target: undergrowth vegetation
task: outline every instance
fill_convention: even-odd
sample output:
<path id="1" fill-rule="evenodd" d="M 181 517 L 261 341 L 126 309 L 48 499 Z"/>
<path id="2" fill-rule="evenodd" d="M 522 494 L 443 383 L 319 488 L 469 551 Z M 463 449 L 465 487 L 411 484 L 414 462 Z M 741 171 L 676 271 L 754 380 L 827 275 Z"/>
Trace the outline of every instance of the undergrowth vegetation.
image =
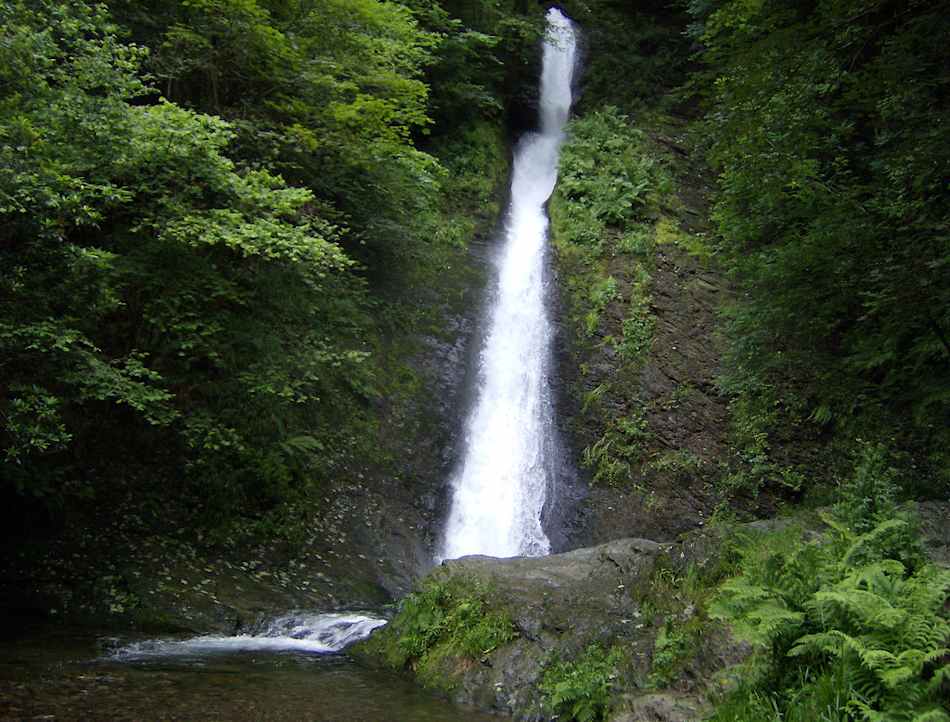
<path id="1" fill-rule="evenodd" d="M 651 348 L 655 321 L 650 309 L 650 284 L 656 221 L 660 216 L 660 199 L 669 195 L 672 180 L 645 137 L 617 108 L 606 107 L 573 121 L 568 128 L 568 137 L 561 154 L 559 183 L 550 204 L 552 235 L 558 267 L 564 276 L 567 312 L 575 331 L 573 354 L 582 360 L 592 349 L 607 347 L 621 359 L 612 378 L 600 380 L 580 361 L 581 385 L 589 388 L 582 400 L 583 437 L 592 439 L 583 452 L 583 464 L 591 469 L 595 483 L 619 484 L 629 480 L 632 468 L 640 459 L 647 430 L 642 414 L 619 417 L 603 412 L 606 406 L 619 404 L 635 387 L 635 378 Z"/>
<path id="2" fill-rule="evenodd" d="M 623 651 L 618 645 L 607 649 L 597 644 L 592 644 L 573 660 L 552 660 L 545 668 L 539 687 L 543 695 L 545 707 L 560 719 L 582 722 L 599 722 L 607 717 L 613 684 L 617 674 L 617 667 L 625 661 Z"/>
<path id="3" fill-rule="evenodd" d="M 489 591 L 476 584 L 456 578 L 446 581 L 431 579 L 401 602 L 399 613 L 391 624 L 366 643 L 372 653 L 380 655 L 390 667 L 398 670 L 410 669 L 424 685 L 449 690 L 457 680 L 456 674 L 460 665 L 476 662 L 515 637 L 516 631 L 511 619 L 506 613 L 491 609 L 488 603 Z"/>
<path id="4" fill-rule="evenodd" d="M 698 556 L 658 557 L 649 582 L 638 591 L 636 621 L 655 628 L 646 686 L 661 688 L 700 683 L 716 701 L 713 720 L 728 722 L 934 720 L 950 720 L 950 571 L 928 561 L 922 549 L 913 512 L 899 503 L 903 481 L 884 447 L 868 443 L 837 491 L 835 504 L 820 512 L 805 512 L 771 523 L 744 525 L 727 513 L 714 518 L 701 536 Z M 717 668 L 709 662 L 735 643 L 711 641 L 731 637 L 749 646 L 737 668 Z"/>
<path id="5" fill-rule="evenodd" d="M 826 528 L 819 535 L 795 525 L 763 535 L 755 533 L 740 545 L 739 574 L 723 583 L 710 607 L 710 615 L 728 623 L 739 637 L 752 643 L 755 653 L 741 668 L 739 688 L 721 702 L 714 718 L 723 722 L 763 720 L 950 720 L 950 622 L 947 605 L 950 594 L 950 572 L 926 562 L 913 530 L 913 518 L 897 508 L 893 480 L 881 474 L 879 451 L 871 448 L 842 491 L 840 503 L 822 517 Z"/>

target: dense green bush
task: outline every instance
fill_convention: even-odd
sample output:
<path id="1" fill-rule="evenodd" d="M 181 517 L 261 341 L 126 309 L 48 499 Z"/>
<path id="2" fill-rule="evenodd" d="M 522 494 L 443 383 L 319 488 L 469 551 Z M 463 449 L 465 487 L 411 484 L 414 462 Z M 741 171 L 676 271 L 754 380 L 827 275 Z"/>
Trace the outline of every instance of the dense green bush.
<path id="1" fill-rule="evenodd" d="M 770 409 L 783 424 L 864 435 L 895 436 L 922 460 L 930 454 L 935 486 L 945 485 L 950 417 L 950 284 L 946 270 L 950 257 L 946 230 L 950 212 L 946 183 L 950 136 L 946 123 L 950 69 L 943 42 L 950 20 L 939 3 L 838 0 L 801 3 L 724 1 L 691 3 L 693 38 L 702 45 L 705 79 L 696 83 L 708 96 L 704 133 L 720 181 L 714 217 L 740 293 L 728 319 L 732 344 L 722 388 L 744 398 L 760 419 Z"/>
<path id="2" fill-rule="evenodd" d="M 486 590 L 457 579 L 446 581 L 430 579 L 419 589 L 402 600 L 398 613 L 390 625 L 368 642 L 370 648 L 381 655 L 393 669 L 412 668 L 425 685 L 442 688 L 450 687 L 455 681 L 450 673 L 452 660 L 456 658 L 478 660 L 515 637 L 516 629 L 507 613 L 491 608 Z M 448 661 L 450 668 L 443 666 Z"/>

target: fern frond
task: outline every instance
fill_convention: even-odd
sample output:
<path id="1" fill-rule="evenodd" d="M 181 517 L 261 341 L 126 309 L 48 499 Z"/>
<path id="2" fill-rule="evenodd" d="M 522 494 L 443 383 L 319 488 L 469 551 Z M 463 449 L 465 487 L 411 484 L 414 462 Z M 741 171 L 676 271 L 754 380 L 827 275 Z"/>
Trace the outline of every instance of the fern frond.
<path id="1" fill-rule="evenodd" d="M 894 629 L 907 620 L 907 612 L 894 606 L 887 600 L 875 593 L 853 588 L 846 588 L 817 592 L 805 607 L 817 614 L 820 623 L 848 626 L 852 624 L 880 627 L 886 629 Z"/>
<path id="2" fill-rule="evenodd" d="M 860 553 L 867 551 L 870 546 L 881 541 L 890 534 L 907 529 L 908 525 L 907 521 L 899 518 L 895 518 L 883 522 L 866 533 L 859 536 L 846 551 L 841 560 L 844 565 L 851 566 L 855 564 Z"/>
<path id="3" fill-rule="evenodd" d="M 845 539 L 854 539 L 854 534 L 847 524 L 840 519 L 833 513 L 826 510 L 821 510 L 818 514 L 821 521 Z"/>
<path id="4" fill-rule="evenodd" d="M 894 559 L 884 559 L 876 562 L 858 567 L 849 572 L 840 583 L 853 587 L 863 586 L 870 589 L 883 584 L 890 586 L 890 581 L 902 579 L 906 569 L 903 563 Z"/>
<path id="5" fill-rule="evenodd" d="M 950 686 L 950 663 L 948 663 L 936 670 L 928 684 L 928 689 L 931 693 L 936 694 L 944 684 Z"/>
<path id="6" fill-rule="evenodd" d="M 923 713 L 915 715 L 912 720 L 912 722 L 950 722 L 950 716 L 945 711 L 935 707 Z"/>

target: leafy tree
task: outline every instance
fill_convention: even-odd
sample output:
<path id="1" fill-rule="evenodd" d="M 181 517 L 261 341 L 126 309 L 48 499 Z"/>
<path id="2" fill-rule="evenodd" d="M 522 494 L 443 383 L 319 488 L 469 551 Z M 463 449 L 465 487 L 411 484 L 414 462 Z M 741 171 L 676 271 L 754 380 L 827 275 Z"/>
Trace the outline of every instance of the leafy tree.
<path id="1" fill-rule="evenodd" d="M 81 490 L 88 494 L 109 465 L 143 459 L 173 475 L 189 471 L 200 499 L 239 509 L 251 499 L 262 509 L 334 459 L 326 441 L 373 388 L 363 369 L 364 292 L 339 244 L 342 231 L 316 214 L 313 195 L 262 169 L 240 173 L 225 154 L 234 132 L 226 122 L 153 98 L 137 73 L 146 51 L 122 41 L 102 6 L 39 1 L 8 4 L 0 13 L 0 66 L 5 74 L 0 105 L 0 222 L 2 393 L 4 476 L 21 491 L 61 499 L 66 481 L 82 480 Z"/>
<path id="2" fill-rule="evenodd" d="M 709 156 L 720 173 L 720 190 L 714 214 L 742 293 L 730 319 L 734 342 L 727 390 L 760 397 L 762 408 L 773 405 L 776 389 L 794 387 L 799 400 L 783 399 L 819 425 L 858 430 L 895 415 L 887 424 L 911 442 L 937 453 L 947 448 L 950 376 L 950 290 L 946 169 L 950 160 L 946 125 L 948 61 L 941 39 L 948 33 L 948 17 L 938 2 L 823 0 L 816 3 L 692 2 L 694 37 L 701 42 L 710 85 L 706 132 L 710 140 Z M 936 469 L 946 469 L 945 457 L 934 458 Z"/>

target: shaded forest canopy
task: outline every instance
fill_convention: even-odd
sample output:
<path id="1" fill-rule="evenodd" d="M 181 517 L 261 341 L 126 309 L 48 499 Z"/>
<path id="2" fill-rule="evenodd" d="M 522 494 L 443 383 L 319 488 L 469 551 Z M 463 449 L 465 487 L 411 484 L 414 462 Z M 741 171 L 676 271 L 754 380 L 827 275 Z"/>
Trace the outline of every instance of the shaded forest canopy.
<path id="1" fill-rule="evenodd" d="M 185 499 L 211 528 L 235 518 L 262 519 L 347 469 L 352 459 L 375 454 L 381 399 L 396 391 L 407 352 L 388 343 L 430 326 L 442 271 L 471 235 L 473 218 L 492 193 L 479 177 L 492 163 L 498 127 L 529 124 L 542 5 L 512 0 L 469 2 L 346 0 L 63 3 L 18 0 L 0 9 L 0 398 L 3 495 L 14 518 L 27 507 L 56 517 L 75 500 L 109 500 L 110 488 Z M 718 177 L 715 251 L 740 293 L 728 312 L 729 355 L 719 384 L 731 401 L 745 466 L 736 483 L 753 490 L 776 482 L 769 436 L 794 428 L 822 441 L 847 440 L 835 453 L 846 458 L 855 438 L 888 448 L 895 464 L 914 469 L 913 494 L 940 495 L 948 486 L 950 327 L 947 169 L 947 14 L 943 3 L 833 0 L 802 4 L 700 0 L 679 3 L 573 0 L 560 4 L 586 28 L 582 111 L 617 105 L 632 116 L 652 103 L 687 116 Z"/>
<path id="2" fill-rule="evenodd" d="M 741 398 L 750 428 L 778 413 L 795 424 L 813 424 L 825 433 L 877 439 L 919 456 L 933 490 L 947 491 L 950 367 L 950 274 L 947 119 L 950 62 L 940 40 L 950 30 L 945 3 L 827 2 L 798 5 L 694 2 L 689 33 L 703 48 L 699 56 L 705 65 L 696 78 L 708 101 L 701 131 L 708 145 L 707 157 L 720 175 L 714 218 L 729 265 L 742 296 L 729 315 L 731 351 L 722 389 Z"/>

